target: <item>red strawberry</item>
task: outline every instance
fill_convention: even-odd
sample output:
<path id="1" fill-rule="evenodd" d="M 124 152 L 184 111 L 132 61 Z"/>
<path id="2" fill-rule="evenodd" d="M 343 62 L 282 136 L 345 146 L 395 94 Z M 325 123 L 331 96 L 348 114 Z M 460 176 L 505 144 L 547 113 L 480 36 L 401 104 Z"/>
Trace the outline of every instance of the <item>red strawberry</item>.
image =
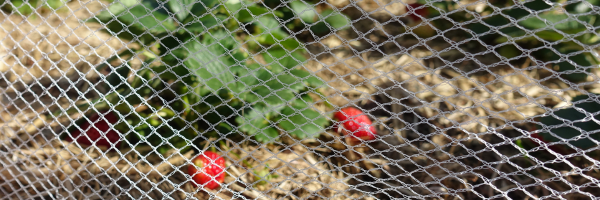
<path id="1" fill-rule="evenodd" d="M 118 121 L 118 117 L 114 113 L 110 112 L 102 112 L 104 113 L 102 117 L 98 114 L 92 115 L 89 119 L 93 124 L 91 128 L 90 125 L 87 121 L 79 128 L 85 131 L 85 135 L 81 135 L 81 131 L 77 129 L 66 139 L 69 141 L 73 141 L 73 138 L 77 138 L 76 141 L 81 144 L 90 145 L 105 146 L 109 147 L 114 143 L 116 147 L 120 146 L 121 135 L 115 129 L 111 129 L 110 124 L 114 124 Z"/>
<path id="2" fill-rule="evenodd" d="M 216 153 L 211 151 L 205 151 L 205 152 L 192 160 L 193 165 L 189 165 L 188 170 L 188 174 L 191 175 L 195 185 L 198 186 L 202 186 L 208 189 L 213 189 L 218 188 L 220 184 L 224 182 L 225 176 L 224 170 L 225 168 L 225 160 Z"/>
<path id="3" fill-rule="evenodd" d="M 360 110 L 352 107 L 347 107 L 349 108 L 344 108 L 340 111 L 334 114 L 334 118 L 338 120 L 339 122 L 343 123 L 345 129 L 343 134 L 347 135 L 348 133 L 352 133 L 352 139 L 357 142 L 359 139 L 366 140 L 374 140 L 377 134 L 375 129 L 372 125 L 372 121 Z"/>
<path id="4" fill-rule="evenodd" d="M 549 148 L 553 151 L 563 155 L 567 155 L 569 151 L 556 145 L 552 145 L 554 146 L 549 146 Z M 550 143 L 550 142 L 545 139 L 537 133 L 533 133 L 535 134 L 531 134 L 531 137 L 535 138 L 539 140 L 543 143 L 547 144 Z M 537 130 L 537 127 L 533 126 L 535 127 L 531 128 L 530 127 L 530 131 L 533 131 Z M 538 144 L 536 145 L 541 145 L 539 144 L 532 140 L 532 142 Z"/>
<path id="5" fill-rule="evenodd" d="M 419 8 L 424 5 L 422 4 L 418 3 L 414 3 L 412 4 L 408 4 L 407 8 L 406 6 L 406 11 L 409 12 L 409 8 L 415 11 L 409 15 L 410 18 L 417 22 L 419 22 L 423 19 L 420 17 L 428 17 L 426 16 L 430 13 L 429 12 L 426 7 Z"/>
<path id="6" fill-rule="evenodd" d="M 421 7 L 424 5 L 419 3 L 414 3 L 412 4 L 408 4 L 405 8 L 405 12 L 410 12 L 409 8 L 413 10 L 413 12 L 409 14 L 410 19 L 408 25 L 410 27 L 412 27 L 412 32 L 418 36 L 422 38 L 428 38 L 433 36 L 437 33 L 436 32 L 432 27 L 433 24 L 430 24 L 431 22 L 424 24 L 422 23 L 422 19 L 421 17 L 425 18 L 429 16 L 429 11 L 427 7 Z"/>

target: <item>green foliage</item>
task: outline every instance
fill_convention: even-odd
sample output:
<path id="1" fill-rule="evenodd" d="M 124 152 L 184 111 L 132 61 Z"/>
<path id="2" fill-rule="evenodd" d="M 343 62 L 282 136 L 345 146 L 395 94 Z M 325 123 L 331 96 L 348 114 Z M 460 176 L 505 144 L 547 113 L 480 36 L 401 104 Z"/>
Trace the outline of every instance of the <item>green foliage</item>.
<path id="1" fill-rule="evenodd" d="M 593 94 L 589 95 L 582 95 L 575 97 L 572 101 L 574 106 L 553 112 L 552 115 L 546 116 L 539 119 L 538 130 L 546 130 L 548 131 L 539 134 L 543 139 L 549 142 L 557 142 L 567 140 L 573 146 L 583 149 L 589 149 L 597 146 L 596 142 L 600 142 L 600 124 L 597 122 L 600 118 L 600 105 L 597 94 Z M 590 136 L 583 135 L 583 131 L 588 132 Z"/>
<path id="2" fill-rule="evenodd" d="M 598 13 L 581 14 L 588 11 L 580 6 L 585 5 L 585 1 L 567 5 L 565 8 L 568 12 L 562 12 L 562 8 L 553 7 L 542 0 L 537 0 L 523 4 L 529 10 L 540 10 L 540 14 L 534 15 L 521 8 L 514 8 L 503 11 L 503 14 L 513 17 L 518 23 L 510 22 L 510 20 L 500 15 L 495 15 L 485 20 L 484 23 L 497 24 L 496 27 L 501 26 L 506 26 L 500 30 L 503 34 L 494 41 L 500 43 L 513 41 L 523 50 L 530 51 L 532 55 L 536 60 L 547 63 L 551 63 L 554 69 L 561 73 L 563 77 L 570 81 L 577 82 L 585 80 L 590 69 L 594 66 L 598 64 L 598 60 L 583 46 L 598 44 L 597 30 L 592 29 L 588 29 L 587 26 L 591 26 L 595 27 L 600 25 L 596 18 L 600 17 Z"/>
<path id="3" fill-rule="evenodd" d="M 272 179 L 277 178 L 280 176 L 271 172 L 271 169 L 267 163 L 266 166 L 262 169 L 258 170 L 253 170 L 253 173 L 255 181 L 255 185 L 259 186 L 268 184 Z"/>
<path id="4" fill-rule="evenodd" d="M 318 11 L 315 5 L 308 1 L 292 0 L 294 1 L 270 0 L 265 0 L 264 3 L 269 9 L 274 9 L 275 13 L 280 13 L 279 20 L 285 23 L 285 27 L 294 32 L 299 32 L 307 28 L 315 35 L 325 35 L 338 30 L 344 29 L 349 27 L 351 23 L 350 19 L 346 16 L 328 7 Z M 316 3 L 320 1 L 312 1 Z"/>
<path id="5" fill-rule="evenodd" d="M 324 23 L 329 27 L 339 29 L 350 23 L 346 17 L 331 10 L 324 11 L 324 19 L 319 18 L 313 5 L 299 1 L 290 3 L 293 10 L 274 10 L 261 4 L 249 1 L 185 0 L 158 1 L 150 0 L 122 0 L 111 5 L 108 10 L 101 13 L 90 20 L 106 25 L 108 32 L 125 39 L 129 39 L 140 44 L 141 48 L 128 50 L 116 57 L 127 61 L 119 66 L 104 65 L 97 69 L 112 72 L 106 79 L 106 88 L 112 88 L 111 93 L 103 94 L 104 98 L 94 101 L 94 108 L 113 107 L 127 120 L 118 126 L 123 133 L 131 132 L 127 137 L 132 143 L 140 142 L 157 146 L 161 152 L 174 148 L 189 147 L 210 137 L 235 136 L 238 131 L 254 137 L 258 142 L 274 142 L 282 131 L 299 138 L 313 137 L 324 131 L 323 127 L 327 122 L 326 118 L 310 106 L 315 102 L 309 95 L 325 84 L 319 78 L 303 69 L 301 65 L 307 61 L 305 56 L 306 50 L 300 40 L 279 23 L 289 15 L 297 15 L 307 22 L 314 24 Z M 133 58 L 142 58 L 144 68 L 135 70 L 131 68 Z M 84 105 L 78 110 L 83 110 L 88 105 Z"/>
<path id="6" fill-rule="evenodd" d="M 433 19 L 443 14 L 444 20 L 434 20 L 436 28 L 440 30 L 455 29 L 457 24 L 462 23 L 469 34 L 465 34 L 469 39 L 473 37 L 485 43 L 487 47 L 495 50 L 496 55 L 507 61 L 524 61 L 524 58 L 530 58 L 536 63 L 546 66 L 560 73 L 562 78 L 572 82 L 585 81 L 591 69 L 596 67 L 600 62 L 591 52 L 598 50 L 589 48 L 600 44 L 599 31 L 596 27 L 600 27 L 600 14 L 592 8 L 600 6 L 600 0 L 587 0 L 563 2 L 538 0 L 526 1 L 490 0 L 487 7 L 475 15 L 473 9 L 466 12 L 465 6 L 452 1 L 441 1 L 419 0 L 419 3 L 426 5 L 430 14 L 427 18 Z M 573 107 L 560 110 L 540 119 L 539 129 L 544 128 L 544 133 L 539 134 L 543 139 L 550 142 L 567 141 L 574 146 L 585 149 L 595 147 L 600 138 L 600 124 L 596 123 L 600 106 L 597 95 L 575 96 Z M 581 134 L 583 131 L 590 133 L 588 137 Z M 453 23 L 438 23 L 449 21 Z"/>
<path id="7" fill-rule="evenodd" d="M 29 15 L 35 11 L 42 12 L 53 11 L 58 9 L 64 6 L 68 1 L 66 0 L 12 0 L 9 2 L 3 1 L 2 4 L 3 4 L 2 9 L 8 12 L 12 12 L 23 15 Z"/>
<path id="8" fill-rule="evenodd" d="M 514 1 L 500 0 L 491 0 L 487 7 L 475 15 L 473 10 L 465 11 L 465 7 L 451 1 L 438 1 L 420 0 L 419 2 L 426 5 L 431 14 L 427 18 L 434 18 L 444 14 L 444 19 L 434 20 L 436 28 L 440 30 L 447 30 L 453 28 L 459 23 L 463 23 L 471 34 L 466 34 L 466 37 L 474 37 L 493 47 L 498 56 L 509 61 L 516 61 L 527 57 L 532 58 L 535 63 L 544 63 L 552 69 L 560 73 L 562 77 L 573 82 L 585 81 L 590 70 L 600 63 L 588 47 L 599 44 L 598 29 L 594 28 L 600 26 L 600 14 L 593 11 L 592 6 L 600 6 L 600 0 L 588 0 L 568 2 L 561 6 L 542 0 L 535 0 L 521 3 L 516 2 L 523 5 L 516 5 Z M 449 18 L 451 23 L 447 23 Z"/>

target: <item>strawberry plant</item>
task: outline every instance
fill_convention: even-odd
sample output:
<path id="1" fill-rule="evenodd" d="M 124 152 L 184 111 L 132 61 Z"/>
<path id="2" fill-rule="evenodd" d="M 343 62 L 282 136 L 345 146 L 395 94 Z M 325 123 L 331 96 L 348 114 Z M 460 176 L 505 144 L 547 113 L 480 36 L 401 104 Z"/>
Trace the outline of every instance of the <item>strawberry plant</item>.
<path id="1" fill-rule="evenodd" d="M 600 38 L 596 27 L 600 26 L 600 14 L 594 11 L 595 7 L 600 6 L 600 1 L 594 0 L 565 2 L 560 4 L 542 0 L 536 0 L 524 2 L 499 0 L 493 0 L 481 10 L 471 10 L 457 2 L 451 1 L 441 1 L 419 0 L 417 4 L 408 5 L 412 11 L 407 13 L 408 21 L 417 21 L 421 19 L 418 15 L 431 20 L 430 24 L 438 30 L 436 38 L 464 37 L 464 39 L 453 39 L 463 44 L 468 42 L 480 46 L 482 41 L 486 49 L 493 49 L 496 56 L 506 61 L 523 61 L 527 58 L 554 71 L 559 72 L 562 78 L 574 82 L 585 81 L 591 69 L 596 67 L 600 62 L 589 47 L 600 44 Z M 448 35 L 453 31 L 457 35 Z"/>
<path id="2" fill-rule="evenodd" d="M 599 44 L 597 30 L 587 28 L 600 26 L 600 22 L 596 18 L 600 17 L 599 13 L 594 13 L 587 1 L 567 3 L 562 7 L 554 7 L 544 0 L 536 0 L 522 4 L 526 9 L 515 7 L 501 11 L 504 15 L 491 15 L 485 18 L 482 23 L 476 23 L 472 27 L 476 34 L 488 32 L 493 28 L 499 28 L 499 32 L 495 34 L 489 34 L 486 39 L 491 39 L 497 46 L 496 52 L 510 60 L 515 60 L 526 57 L 529 53 L 533 61 L 546 64 L 553 70 L 560 72 L 562 77 L 568 80 L 576 82 L 585 80 L 590 70 L 600 62 L 586 46 Z M 514 5 L 508 1 L 507 4 L 497 6 Z M 495 6 L 490 6 L 487 11 L 491 11 Z M 532 15 L 531 11 L 537 11 L 537 15 Z M 599 2 L 591 2 L 593 6 Z M 509 15 L 512 19 L 504 17 Z M 508 44 L 511 40 L 513 44 Z M 531 52 L 527 53 L 523 50 Z"/>
<path id="3" fill-rule="evenodd" d="M 132 41 L 139 46 L 124 51 L 97 68 L 108 92 L 101 93 L 99 98 L 70 111 L 88 110 L 93 105 L 92 110 L 112 108 L 124 118 L 116 127 L 125 134 L 131 144 L 149 144 L 156 147 L 162 152 L 173 148 L 186 149 L 209 137 L 236 136 L 242 132 L 261 142 L 274 142 L 282 132 L 298 138 L 314 137 L 323 131 L 327 121 L 325 117 L 310 106 L 316 101 L 308 95 L 317 92 L 325 84 L 319 78 L 305 70 L 302 66 L 307 60 L 305 56 L 306 50 L 301 41 L 295 37 L 295 32 L 279 24 L 289 15 L 308 20 L 308 13 L 315 11 L 309 3 L 295 1 L 285 5 L 297 8 L 292 10 L 272 9 L 262 4 L 249 1 L 185 0 L 156 1 L 151 0 L 122 0 L 114 3 L 90 20 L 105 25 L 107 32 Z M 326 16 L 311 15 L 312 24 L 304 23 L 306 27 L 323 23 L 334 29 L 343 27 L 349 22 L 346 17 L 332 10 L 326 10 Z M 133 61 L 142 61 L 142 68 L 134 68 Z M 298 8 L 299 2 L 306 6 Z M 122 63 L 113 66 L 113 61 Z"/>
<path id="4" fill-rule="evenodd" d="M 299 33 L 305 30 L 310 30 L 311 35 L 320 36 L 325 35 L 337 30 L 345 28 L 350 25 L 350 20 L 342 14 L 335 11 L 319 1 L 306 1 L 294 0 L 290 1 L 274 0 L 266 0 L 262 3 L 268 8 L 273 9 L 276 13 L 280 13 L 280 18 L 287 29 L 293 32 Z M 314 3 L 318 3 L 320 5 L 315 5 Z"/>

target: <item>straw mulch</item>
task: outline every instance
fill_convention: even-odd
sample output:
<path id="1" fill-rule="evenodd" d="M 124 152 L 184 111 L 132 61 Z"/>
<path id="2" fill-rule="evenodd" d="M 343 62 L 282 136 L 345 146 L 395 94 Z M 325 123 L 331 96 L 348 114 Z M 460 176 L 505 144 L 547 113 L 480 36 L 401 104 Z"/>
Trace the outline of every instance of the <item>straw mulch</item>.
<path id="1" fill-rule="evenodd" d="M 119 199 L 142 198 L 159 199 L 163 198 L 182 199 L 193 197 L 200 199 L 211 197 L 230 199 L 243 196 L 255 199 L 284 198 L 318 199 L 322 198 L 341 199 L 353 198 L 345 193 L 349 188 L 341 172 L 335 172 L 327 163 L 319 162 L 314 154 L 301 145 L 288 146 L 284 151 L 281 147 L 267 146 L 231 145 L 225 156 L 227 160 L 226 185 L 216 190 L 208 190 L 196 188 L 190 183 L 187 168 L 193 156 L 193 150 L 183 154 L 172 152 L 165 155 L 151 154 L 152 148 L 144 147 L 107 152 L 93 147 L 85 148 L 55 139 L 49 142 L 41 136 L 31 140 L 29 148 L 10 149 L 2 152 L 0 174 L 3 181 L 0 185 L 3 197 L 9 199 L 51 197 L 61 199 L 65 198 L 84 199 Z M 275 176 L 263 179 L 256 174 L 265 169 Z"/>

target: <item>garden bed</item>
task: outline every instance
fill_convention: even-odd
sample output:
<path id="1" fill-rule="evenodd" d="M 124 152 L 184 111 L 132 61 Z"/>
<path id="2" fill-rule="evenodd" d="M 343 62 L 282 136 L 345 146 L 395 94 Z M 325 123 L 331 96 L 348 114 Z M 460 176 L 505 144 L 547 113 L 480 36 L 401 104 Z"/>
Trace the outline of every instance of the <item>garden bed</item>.
<path id="1" fill-rule="evenodd" d="M 352 18 L 353 9 L 371 14 L 352 24 L 355 28 L 313 41 L 308 47 L 314 58 L 303 65 L 328 83 L 320 91 L 334 107 L 318 106 L 321 111 L 330 112 L 340 107 L 354 106 L 363 108 L 375 118 L 380 140 L 368 142 L 362 147 L 345 145 L 336 132 L 328 131 L 316 139 L 298 140 L 286 136 L 274 144 L 260 144 L 249 141 L 238 143 L 225 139 L 204 143 L 205 149 L 213 148 L 226 158 L 228 168 L 224 186 L 213 191 L 194 188 L 185 174 L 193 151 L 182 153 L 173 151 L 163 155 L 155 153 L 139 155 L 154 150 L 148 146 L 105 152 L 94 147 L 84 148 L 56 138 L 72 121 L 68 119 L 49 119 L 40 113 L 53 112 L 85 99 L 78 91 L 91 91 L 97 78 L 90 66 L 98 64 L 129 45 L 96 30 L 100 26 L 92 23 L 81 24 L 79 20 L 89 17 L 101 7 L 94 3 L 75 1 L 68 4 L 70 9 L 78 14 L 67 12 L 43 18 L 25 20 L 15 16 L 3 17 L 4 65 L 1 69 L 7 79 L 0 83 L 2 94 L 0 149 L 0 194 L 7 199 L 52 197 L 101 199 L 124 198 L 161 198 L 168 196 L 174 199 L 219 197 L 225 199 L 244 197 L 264 199 L 322 199 L 425 197 L 448 199 L 452 198 L 471 199 L 506 196 L 519 199 L 558 195 L 568 199 L 586 198 L 583 192 L 600 197 L 596 188 L 589 184 L 600 178 L 591 158 L 598 153 L 593 151 L 564 155 L 566 159 L 557 159 L 561 155 L 543 148 L 533 148 L 529 136 L 534 119 L 554 108 L 568 105 L 570 100 L 584 90 L 600 92 L 598 83 L 575 86 L 558 78 L 552 66 L 540 66 L 528 58 L 508 62 L 492 53 L 473 55 L 462 52 L 488 52 L 484 46 L 474 44 L 461 51 L 441 37 L 422 42 L 414 38 L 395 38 L 400 25 L 386 22 L 403 13 L 383 12 L 376 4 L 364 1 L 344 11 Z M 263 181 L 255 174 L 266 169 L 274 175 Z M 461 35 L 447 35 L 454 42 L 462 41 Z M 339 1 L 330 1 L 340 8 L 349 4 Z M 531 149 L 525 150 L 516 143 L 523 143 Z M 387 5 L 401 10 L 403 5 Z M 530 157 L 522 156 L 526 150 Z M 597 79 L 599 71 L 593 71 Z"/>

